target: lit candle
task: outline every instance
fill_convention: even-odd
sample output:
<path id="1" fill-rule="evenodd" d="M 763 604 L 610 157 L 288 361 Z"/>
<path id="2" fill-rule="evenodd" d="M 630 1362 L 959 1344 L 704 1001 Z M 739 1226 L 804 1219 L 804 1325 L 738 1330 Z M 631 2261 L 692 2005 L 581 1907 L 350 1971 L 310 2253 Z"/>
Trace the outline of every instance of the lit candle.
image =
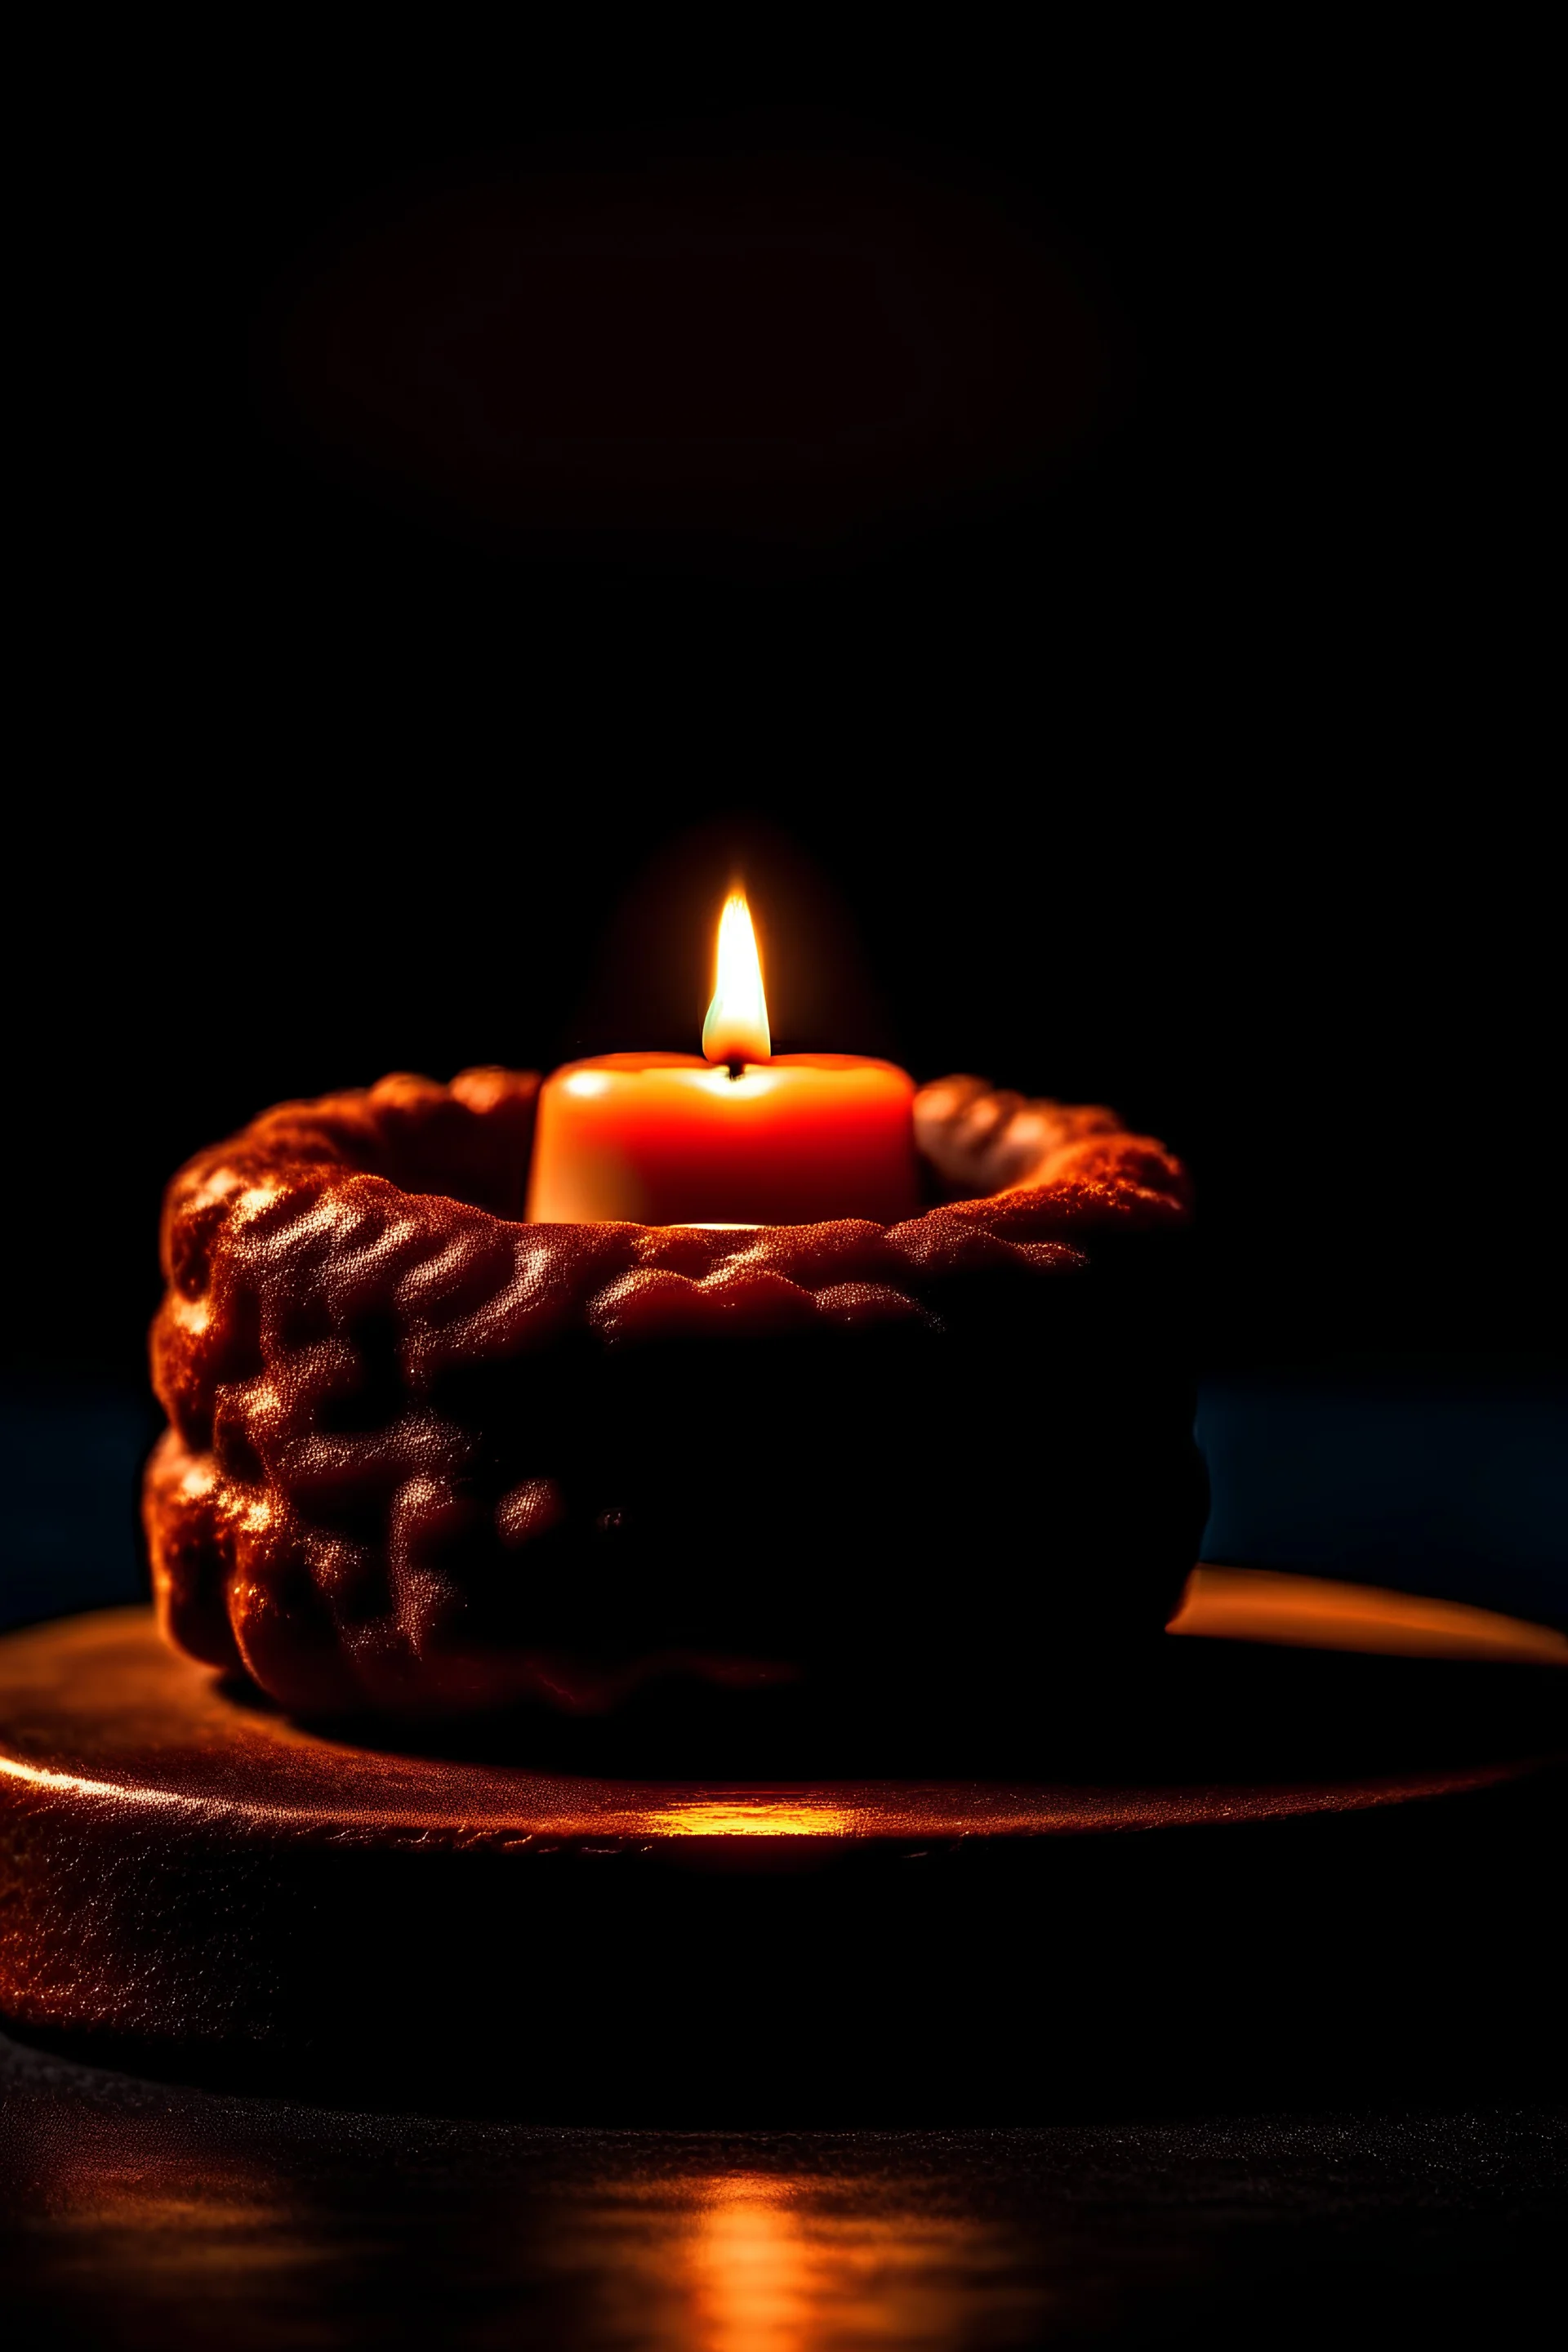
<path id="1" fill-rule="evenodd" d="M 721 919 L 714 994 L 702 1032 L 704 1057 L 655 1053 L 607 1055 L 566 1066 L 551 1076 L 540 1092 L 527 1214 L 533 1221 L 710 1225 L 816 1223 L 846 1217 L 893 1222 L 917 1211 L 911 1078 L 889 1062 L 843 1055 L 773 1055 L 760 961 L 745 898 L 734 893 Z"/>

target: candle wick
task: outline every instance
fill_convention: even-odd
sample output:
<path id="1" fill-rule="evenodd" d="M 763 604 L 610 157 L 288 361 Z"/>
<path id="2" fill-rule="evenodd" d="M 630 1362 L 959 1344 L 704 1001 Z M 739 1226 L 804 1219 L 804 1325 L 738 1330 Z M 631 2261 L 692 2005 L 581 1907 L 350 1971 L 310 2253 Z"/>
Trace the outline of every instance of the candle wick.
<path id="1" fill-rule="evenodd" d="M 742 1076 L 745 1065 L 741 1059 L 731 1059 L 727 1066 L 729 1077 L 732 1083 Z"/>

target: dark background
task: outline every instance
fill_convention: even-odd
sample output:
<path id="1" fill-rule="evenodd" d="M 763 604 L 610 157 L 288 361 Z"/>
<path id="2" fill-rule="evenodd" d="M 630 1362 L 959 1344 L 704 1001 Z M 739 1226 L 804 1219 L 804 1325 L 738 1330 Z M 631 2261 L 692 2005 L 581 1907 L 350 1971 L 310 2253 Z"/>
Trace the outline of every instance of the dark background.
<path id="1" fill-rule="evenodd" d="M 280 37 L 244 54 L 102 55 L 37 95 L 41 158 L 30 204 L 21 708 L 8 900 L 15 1142 L 5 1353 L 11 1369 L 138 1380 L 161 1182 L 184 1155 L 273 1098 L 416 1070 L 698 1041 L 716 900 L 738 864 L 760 908 L 781 1045 L 888 1051 L 923 1076 L 966 1066 L 1028 1090 L 1107 1099 L 1184 1152 L 1201 1185 L 1205 1369 L 1218 1375 L 1321 1360 L 1561 1369 L 1549 793 L 1533 717 L 1538 294 L 1526 133 L 1510 131 L 1507 66 L 1462 57 L 1088 46 L 742 55 L 388 48 L 345 53 Z M 431 288 L 458 316 L 429 343 Z"/>
<path id="2" fill-rule="evenodd" d="M 1026 1089 L 1108 1099 L 1183 1151 L 1200 1184 L 1204 1440 L 1217 1498 L 1205 1556 L 1338 1572 L 1568 1620 L 1564 1562 L 1558 866 L 1543 708 L 1546 268 L 1530 59 L 1498 32 L 1110 22 L 1097 44 L 1054 11 L 1013 48 L 984 21 L 806 34 L 795 16 L 699 42 L 595 16 L 573 55 L 528 17 L 515 49 L 453 24 L 329 35 L 253 17 L 171 36 L 63 17 L 47 59 L 12 52 L 10 625 L 5 1316 L 0 1320 L 0 1622 L 133 1593 L 132 1493 L 156 1417 L 143 1388 L 159 1192 L 175 1164 L 269 1100 L 416 1069 L 698 1041 L 717 898 L 741 864 L 762 917 L 780 1045 L 890 1051 L 922 1076 L 969 1066 Z M 240 2344 L 368 2310 L 482 2328 L 521 2294 L 585 2336 L 679 2236 L 691 2180 L 777 2174 L 847 2258 L 891 2280 L 936 2213 L 954 2335 L 1048 2319 L 1071 2340 L 1322 2340 L 1325 2321 L 1520 2312 L 1543 2278 L 1558 2146 L 1538 2114 L 1325 2116 L 942 2139 L 636 2144 L 337 2116 L 139 2085 L 1 2052 L 26 2230 L 14 2296 L 21 2334 L 100 2343 L 220 2324 Z M 606 205 L 589 306 L 543 264 L 525 299 L 503 265 L 523 190 L 581 257 L 584 205 Z M 461 348 L 395 332 L 452 269 Z M 574 403 L 595 430 L 560 450 Z"/>

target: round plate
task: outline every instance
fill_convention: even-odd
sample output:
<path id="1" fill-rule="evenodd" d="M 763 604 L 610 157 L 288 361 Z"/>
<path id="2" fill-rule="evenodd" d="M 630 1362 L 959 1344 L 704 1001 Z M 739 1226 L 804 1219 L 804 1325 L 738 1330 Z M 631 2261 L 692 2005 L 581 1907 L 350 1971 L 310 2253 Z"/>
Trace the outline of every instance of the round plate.
<path id="1" fill-rule="evenodd" d="M 1519 1840 L 1532 1857 L 1543 1807 L 1559 1806 L 1568 1641 L 1547 1629 L 1367 1590 L 1230 1570 L 1200 1570 L 1155 1665 L 1099 1683 L 1099 1745 L 1086 1768 L 1082 1708 L 1064 1745 L 1041 1723 L 1037 1776 L 693 1780 L 555 1769 L 476 1754 L 404 1753 L 321 1735 L 237 1695 L 163 1647 L 145 1610 L 116 1610 L 10 1635 L 0 1646 L 0 2010 L 21 2028 L 177 2073 L 550 2113 L 775 2111 L 810 2084 L 888 2114 L 921 2082 L 921 2113 L 956 2095 L 1064 2100 L 1172 2054 L 1171 1999 L 1199 2004 L 1229 1983 L 1208 2071 L 1257 2046 L 1257 1979 L 1237 1980 L 1237 1955 L 1268 1941 L 1276 1991 L 1352 1937 L 1363 1966 L 1411 1979 L 1422 1933 L 1447 1953 L 1520 1913 Z M 1357 2040 L 1325 1980 L 1296 2052 Z M 1527 1968 L 1513 1968 L 1513 2023 L 1528 2017 Z"/>

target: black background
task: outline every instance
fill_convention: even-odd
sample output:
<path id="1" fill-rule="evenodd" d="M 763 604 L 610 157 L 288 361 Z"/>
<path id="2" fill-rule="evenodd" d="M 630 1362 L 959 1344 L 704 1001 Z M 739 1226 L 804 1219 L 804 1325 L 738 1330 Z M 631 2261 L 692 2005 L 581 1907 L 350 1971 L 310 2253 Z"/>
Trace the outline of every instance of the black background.
<path id="1" fill-rule="evenodd" d="M 767 56 L 753 28 L 745 56 L 602 41 L 591 55 L 269 37 L 216 52 L 95 54 L 35 91 L 18 461 L 22 615 L 7 924 L 14 1108 L 6 1359 L 134 1375 L 155 1290 L 158 1190 L 182 1156 L 279 1097 L 495 1059 L 528 1067 L 615 1045 L 696 1046 L 717 898 L 742 866 L 763 918 L 781 1045 L 891 1052 L 922 1076 L 965 1066 L 1029 1090 L 1107 1099 L 1188 1157 L 1202 1186 L 1209 1369 L 1340 1358 L 1557 1359 L 1550 773 L 1536 739 L 1539 256 L 1518 89 L 1507 60 L 1113 39 L 1008 53 L 987 34 L 858 58 L 839 41 Z M 1039 467 L 912 488 L 868 519 L 845 471 L 808 530 L 657 526 L 534 527 L 449 500 L 314 430 L 286 362 L 300 291 L 380 225 L 475 186 L 747 169 L 783 156 L 791 171 L 866 166 L 949 196 L 1068 274 L 1100 337 L 1105 390 L 1094 432 Z M 718 346 L 673 352 L 645 325 L 667 403 Z"/>

